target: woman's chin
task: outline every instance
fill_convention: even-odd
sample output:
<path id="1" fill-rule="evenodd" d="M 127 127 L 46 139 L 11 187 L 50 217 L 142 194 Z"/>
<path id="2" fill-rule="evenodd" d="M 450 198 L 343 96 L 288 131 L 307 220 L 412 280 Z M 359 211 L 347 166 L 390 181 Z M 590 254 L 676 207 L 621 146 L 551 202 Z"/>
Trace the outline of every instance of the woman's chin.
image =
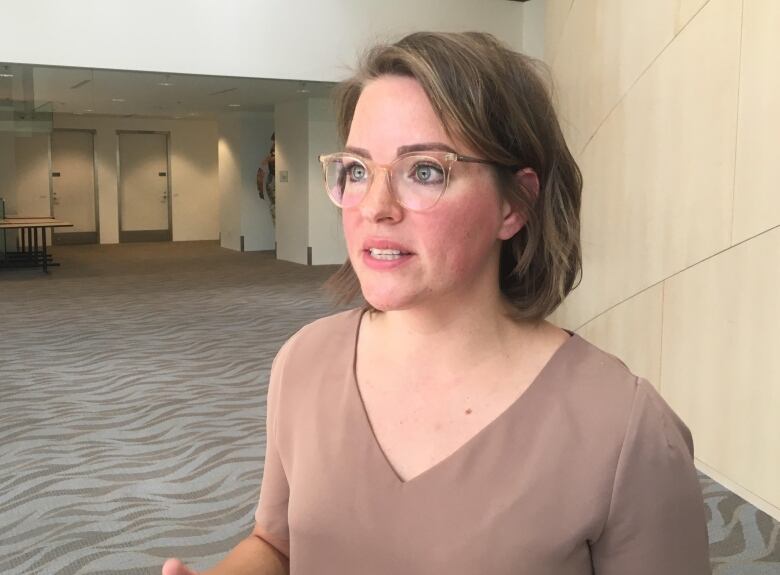
<path id="1" fill-rule="evenodd" d="M 399 308 L 394 302 L 390 301 L 365 298 L 367 302 L 371 305 L 371 307 L 378 311 L 384 312 L 395 311 Z"/>
<path id="2" fill-rule="evenodd" d="M 363 293 L 365 301 L 375 309 L 382 312 L 397 311 L 407 309 L 413 306 L 413 302 L 408 298 L 399 297 L 398 294 L 380 293 Z"/>

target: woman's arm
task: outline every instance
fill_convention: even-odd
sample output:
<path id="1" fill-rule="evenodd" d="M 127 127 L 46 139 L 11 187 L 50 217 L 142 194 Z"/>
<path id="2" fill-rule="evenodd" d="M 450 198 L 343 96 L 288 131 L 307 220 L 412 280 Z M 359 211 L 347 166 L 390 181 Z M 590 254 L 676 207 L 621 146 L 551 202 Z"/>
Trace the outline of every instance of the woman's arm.
<path id="1" fill-rule="evenodd" d="M 199 574 L 189 569 L 176 559 L 169 559 L 162 568 L 162 575 L 289 575 L 289 559 L 260 537 L 251 535 L 234 547 L 223 560 L 210 570 Z"/>
<path id="2" fill-rule="evenodd" d="M 610 508 L 603 531 L 598 539 L 590 544 L 595 575 L 711 575 L 706 514 L 701 488 L 693 461 L 694 447 L 690 431 L 650 384 L 639 378 L 632 412 L 615 476 Z"/>

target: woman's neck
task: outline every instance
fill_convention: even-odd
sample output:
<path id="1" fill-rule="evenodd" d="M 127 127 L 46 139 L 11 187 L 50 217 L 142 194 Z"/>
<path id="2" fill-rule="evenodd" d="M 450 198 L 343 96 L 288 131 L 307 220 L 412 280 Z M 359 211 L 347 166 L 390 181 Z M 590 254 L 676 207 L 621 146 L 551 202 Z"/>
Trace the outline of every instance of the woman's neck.
<path id="1" fill-rule="evenodd" d="M 530 322 L 518 322 L 510 317 L 510 304 L 499 294 L 494 298 L 485 298 L 479 303 L 475 302 L 465 305 L 420 306 L 409 309 L 372 313 L 369 318 L 371 343 L 382 348 L 382 355 L 399 368 L 409 368 L 428 380 L 448 381 L 451 373 L 463 373 L 497 360 L 513 358 L 522 352 L 523 344 L 537 325 Z"/>

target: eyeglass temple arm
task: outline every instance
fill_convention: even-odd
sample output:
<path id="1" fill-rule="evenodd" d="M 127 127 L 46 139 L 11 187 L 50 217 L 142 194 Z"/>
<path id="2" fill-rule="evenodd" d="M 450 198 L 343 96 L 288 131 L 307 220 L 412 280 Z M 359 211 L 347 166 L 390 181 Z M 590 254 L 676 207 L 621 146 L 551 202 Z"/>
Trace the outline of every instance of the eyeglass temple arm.
<path id="1" fill-rule="evenodd" d="M 466 156 L 456 154 L 456 160 L 469 163 L 478 163 L 496 166 L 498 167 L 505 168 L 515 171 L 520 170 L 522 166 L 512 165 L 508 165 L 488 160 Z"/>

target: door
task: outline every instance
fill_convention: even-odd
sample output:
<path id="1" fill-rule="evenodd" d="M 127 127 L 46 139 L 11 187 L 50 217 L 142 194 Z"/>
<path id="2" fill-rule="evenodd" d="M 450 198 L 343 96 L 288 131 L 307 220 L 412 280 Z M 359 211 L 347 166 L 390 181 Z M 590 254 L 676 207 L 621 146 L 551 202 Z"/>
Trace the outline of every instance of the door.
<path id="1" fill-rule="evenodd" d="M 51 217 L 49 175 L 49 134 L 34 134 L 27 136 L 19 136 L 15 137 L 16 191 L 16 211 L 7 214 L 17 217 Z"/>
<path id="2" fill-rule="evenodd" d="M 49 179 L 50 161 L 50 134 L 33 134 L 28 135 L 17 135 L 14 140 L 15 180 L 16 201 L 15 206 L 6 204 L 6 215 L 13 217 L 51 217 L 50 183 Z M 11 250 L 15 249 L 18 233 L 14 232 L 6 235 L 7 242 L 6 248 Z M 41 233 L 36 231 L 38 245 L 42 245 L 43 239 Z M 51 235 L 47 233 L 47 244 L 49 244 Z"/>
<path id="3" fill-rule="evenodd" d="M 168 135 L 161 133 L 137 132 L 119 132 L 119 187 L 120 221 L 119 238 L 120 242 L 138 241 L 171 241 L 171 219 L 168 166 Z"/>
<path id="4" fill-rule="evenodd" d="M 94 148 L 94 135 L 91 131 L 73 130 L 53 130 L 51 144 L 52 164 L 51 172 L 52 190 L 52 217 L 72 223 L 73 228 L 61 228 L 53 230 L 53 244 L 85 244 L 98 243 L 97 199 L 95 181 Z"/>

